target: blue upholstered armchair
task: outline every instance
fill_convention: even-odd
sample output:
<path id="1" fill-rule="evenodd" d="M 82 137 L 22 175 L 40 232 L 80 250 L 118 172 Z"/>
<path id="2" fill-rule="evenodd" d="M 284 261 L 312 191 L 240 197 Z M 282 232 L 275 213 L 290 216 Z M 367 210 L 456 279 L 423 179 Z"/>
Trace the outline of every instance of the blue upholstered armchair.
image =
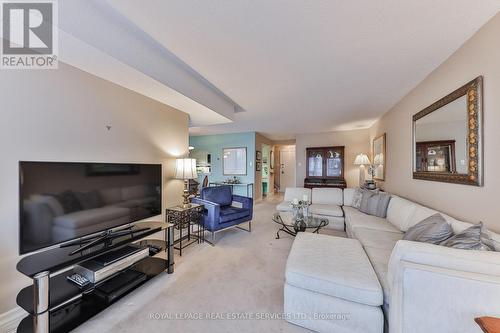
<path id="1" fill-rule="evenodd" d="M 248 230 L 239 228 L 251 232 L 251 222 L 253 215 L 253 199 L 237 195 L 233 195 L 231 186 L 218 186 L 216 187 L 206 187 L 201 189 L 200 198 L 193 198 L 191 203 L 203 204 L 205 207 L 205 212 L 203 217 L 205 229 L 212 233 L 212 243 L 214 239 L 215 232 L 234 226 L 237 226 L 242 223 L 248 222 L 249 226 Z M 233 202 L 239 203 L 238 207 L 232 206 Z"/>

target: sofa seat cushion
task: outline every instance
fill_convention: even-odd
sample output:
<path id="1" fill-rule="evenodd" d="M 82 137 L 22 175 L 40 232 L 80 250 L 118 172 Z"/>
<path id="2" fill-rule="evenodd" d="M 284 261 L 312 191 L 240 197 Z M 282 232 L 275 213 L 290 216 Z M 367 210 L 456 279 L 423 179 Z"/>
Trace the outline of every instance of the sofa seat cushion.
<path id="1" fill-rule="evenodd" d="M 332 216 L 341 217 L 343 216 L 343 212 L 341 207 L 337 205 L 331 204 L 311 204 L 309 208 L 311 213 L 321 215 Z"/>
<path id="2" fill-rule="evenodd" d="M 229 222 L 242 218 L 246 217 L 250 215 L 250 209 L 245 208 L 241 208 L 230 206 L 225 206 L 220 208 L 220 222 L 223 223 Z"/>
<path id="3" fill-rule="evenodd" d="M 351 230 L 359 227 L 369 229 L 379 230 L 397 233 L 402 234 L 402 232 L 400 231 L 385 219 L 363 213 L 356 209 L 356 208 L 344 206 L 343 209 L 345 213 L 345 217 L 346 223 Z"/>
<path id="4" fill-rule="evenodd" d="M 276 210 L 282 212 L 292 211 L 291 202 L 285 201 L 282 202 L 276 206 Z"/>
<path id="5" fill-rule="evenodd" d="M 383 302 L 383 296 L 381 286 L 365 252 L 357 239 L 351 239 L 311 233 L 299 233 L 295 239 L 287 261 L 286 272 L 286 282 L 291 285 L 300 288 L 350 301 L 373 306 L 380 306 Z"/>
<path id="6" fill-rule="evenodd" d="M 54 225 L 64 228 L 73 229 L 77 229 L 98 224 L 109 221 L 124 217 L 128 217 L 130 213 L 130 209 L 122 207 L 106 206 L 100 208 L 84 210 L 56 217 L 54 220 Z"/>
<path id="7" fill-rule="evenodd" d="M 388 269 L 388 265 L 392 251 L 392 249 L 385 249 L 377 248 L 366 246 L 364 248 L 367 255 L 373 267 L 381 285 L 383 290 L 384 298 L 384 303 L 388 303 L 389 299 L 390 291 L 387 276 Z"/>
<path id="8" fill-rule="evenodd" d="M 53 242 L 63 242 L 75 238 L 80 237 L 104 230 L 109 229 L 123 225 L 127 223 L 130 223 L 130 219 L 129 215 L 124 215 L 113 219 L 104 221 L 97 224 L 90 225 L 77 228 L 69 228 L 63 225 L 54 225 L 52 229 L 51 227 L 52 239 Z"/>
<path id="9" fill-rule="evenodd" d="M 403 234 L 385 231 L 379 230 L 360 228 L 354 228 L 353 231 L 355 238 L 359 240 L 361 244 L 365 247 L 371 247 L 383 249 L 388 249 L 392 250 L 397 242 L 403 238 Z"/>

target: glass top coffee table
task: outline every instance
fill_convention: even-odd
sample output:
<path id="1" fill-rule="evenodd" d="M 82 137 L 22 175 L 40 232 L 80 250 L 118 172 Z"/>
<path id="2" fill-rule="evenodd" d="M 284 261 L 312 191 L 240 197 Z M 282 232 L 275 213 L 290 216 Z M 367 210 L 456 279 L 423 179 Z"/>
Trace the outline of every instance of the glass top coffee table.
<path id="1" fill-rule="evenodd" d="M 277 223 L 280 227 L 276 234 L 276 239 L 280 239 L 279 232 L 284 232 L 292 236 L 296 236 L 299 232 L 303 232 L 309 230 L 314 233 L 319 233 L 319 230 L 329 224 L 328 219 L 313 217 L 312 216 L 304 217 L 303 221 L 296 221 L 293 216 L 292 212 L 278 212 L 273 215 L 273 222 Z"/>

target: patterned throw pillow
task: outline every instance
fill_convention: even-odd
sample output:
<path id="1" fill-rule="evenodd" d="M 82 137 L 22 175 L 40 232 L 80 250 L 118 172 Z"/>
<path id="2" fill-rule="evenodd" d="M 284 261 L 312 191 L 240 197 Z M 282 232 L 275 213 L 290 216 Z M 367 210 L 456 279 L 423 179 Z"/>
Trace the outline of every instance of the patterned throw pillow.
<path id="1" fill-rule="evenodd" d="M 483 229 L 481 235 L 481 241 L 489 247 L 495 251 L 500 252 L 500 242 L 490 237 L 489 233 L 483 226 Z"/>
<path id="2" fill-rule="evenodd" d="M 441 245 L 458 249 L 475 250 L 490 251 L 495 249 L 486 243 L 491 239 L 483 228 L 483 224 L 481 221 L 480 223 L 472 226 L 457 234 L 445 241 L 441 243 Z"/>
<path id="3" fill-rule="evenodd" d="M 352 203 L 352 207 L 359 209 L 360 207 L 363 192 L 360 187 L 356 187 L 353 196 Z"/>
<path id="4" fill-rule="evenodd" d="M 383 192 L 379 193 L 378 191 L 364 191 L 362 197 L 360 206 L 359 211 L 363 212 L 363 213 L 383 218 L 385 218 L 387 214 L 387 210 L 391 196 L 387 193 Z"/>
<path id="5" fill-rule="evenodd" d="M 373 190 L 366 190 L 359 188 L 361 187 L 356 187 L 353 196 L 352 203 L 352 207 L 359 209 L 360 209 L 363 193 L 368 192 L 368 193 L 372 193 L 374 194 L 379 193 L 379 189 Z"/>
<path id="6" fill-rule="evenodd" d="M 434 244 L 439 244 L 448 239 L 454 235 L 452 227 L 448 223 L 438 212 L 413 226 L 408 229 L 403 238 L 405 240 L 429 243 Z"/>

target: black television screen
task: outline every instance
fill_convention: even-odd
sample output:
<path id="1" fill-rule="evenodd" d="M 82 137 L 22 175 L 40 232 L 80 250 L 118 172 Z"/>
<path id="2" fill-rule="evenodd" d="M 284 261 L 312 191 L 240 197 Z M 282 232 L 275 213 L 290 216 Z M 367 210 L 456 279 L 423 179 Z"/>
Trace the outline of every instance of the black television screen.
<path id="1" fill-rule="evenodd" d="M 57 162 L 20 162 L 20 255 L 95 233 L 161 214 L 162 169 L 160 164 L 77 163 Z"/>

